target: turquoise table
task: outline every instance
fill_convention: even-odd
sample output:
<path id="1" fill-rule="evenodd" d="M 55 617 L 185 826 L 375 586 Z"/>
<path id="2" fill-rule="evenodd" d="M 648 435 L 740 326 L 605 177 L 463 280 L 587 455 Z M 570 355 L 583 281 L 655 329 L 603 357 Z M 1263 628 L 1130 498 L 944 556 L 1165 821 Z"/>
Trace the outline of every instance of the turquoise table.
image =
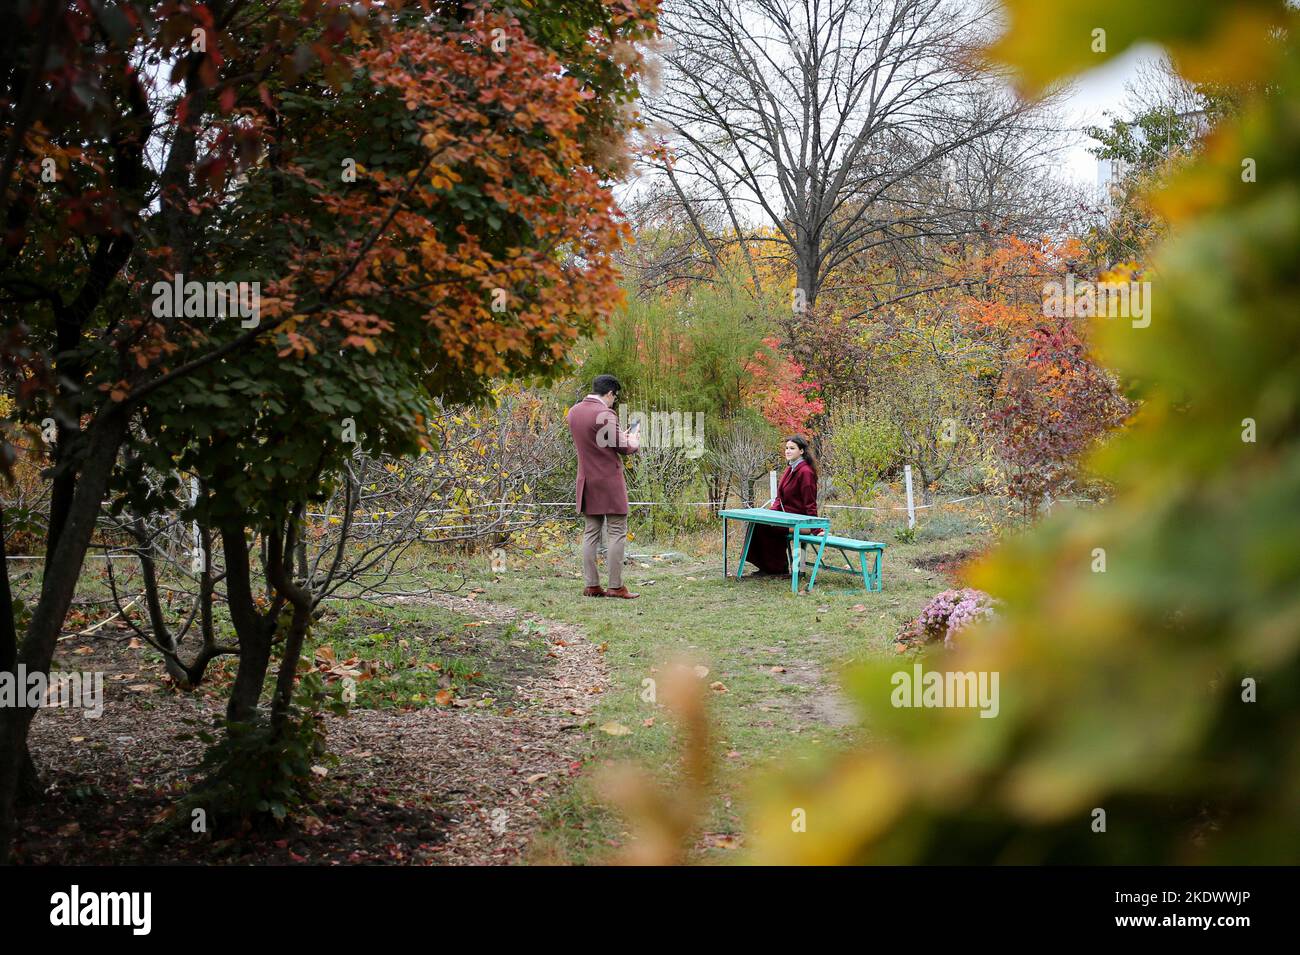
<path id="1" fill-rule="evenodd" d="M 829 533 L 830 523 L 829 518 L 809 516 L 764 508 L 744 508 L 719 511 L 723 522 L 723 562 L 724 578 L 729 576 L 727 568 L 728 520 L 738 520 L 746 523 L 745 539 L 735 579 L 741 579 L 755 524 L 779 527 L 793 532 L 794 554 L 791 563 L 792 592 L 798 594 L 803 538 L 810 543 L 817 540 L 818 544 L 814 565 L 810 577 L 810 583 L 815 580 L 825 546 L 825 536 Z M 821 534 L 808 533 L 814 530 L 821 530 Z"/>

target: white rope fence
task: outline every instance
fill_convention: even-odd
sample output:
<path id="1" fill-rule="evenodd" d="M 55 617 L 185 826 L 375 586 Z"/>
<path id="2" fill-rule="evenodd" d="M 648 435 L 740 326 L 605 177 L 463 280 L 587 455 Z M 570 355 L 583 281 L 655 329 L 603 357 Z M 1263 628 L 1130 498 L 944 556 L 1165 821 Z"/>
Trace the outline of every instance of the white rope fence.
<path id="1" fill-rule="evenodd" d="M 85 555 L 85 559 L 122 559 L 135 558 L 137 555 L 133 552 L 131 553 L 115 553 L 95 554 L 89 553 Z M 5 559 L 9 561 L 30 560 L 39 560 L 43 561 L 46 559 L 44 555 L 30 556 L 14 555 L 8 555 Z"/>
<path id="2" fill-rule="evenodd" d="M 497 509 L 504 518 L 506 511 L 525 511 L 544 508 L 575 509 L 574 501 L 554 502 L 483 502 L 459 508 L 428 509 L 417 512 L 416 516 L 448 514 L 464 514 L 474 510 Z M 892 506 L 873 506 L 838 504 L 821 505 L 822 510 L 843 510 L 873 512 L 905 512 L 946 507 L 996 495 L 974 494 L 943 501 L 919 504 Z M 726 507 L 719 501 L 629 501 L 630 507 Z M 390 526 L 409 522 L 409 516 L 401 520 L 385 521 L 352 521 L 351 526 L 355 528 Z M 87 554 L 85 559 L 135 559 L 135 551 Z M 472 530 L 481 526 L 477 524 L 434 524 L 431 531 Z M 496 526 L 495 530 L 507 530 L 519 526 L 529 526 L 529 521 L 507 521 Z M 341 520 L 338 514 L 309 513 L 305 515 L 312 520 L 332 519 Z M 44 556 L 30 556 L 10 555 L 9 561 L 44 560 Z M 1095 503 L 1084 498 L 1059 498 L 1055 502 Z M 383 513 L 387 516 L 390 512 L 371 512 L 376 514 Z"/>
<path id="3" fill-rule="evenodd" d="M 554 502 L 483 502 L 459 508 L 430 509 L 417 512 L 416 516 L 448 514 L 464 514 L 475 510 L 498 509 L 503 515 L 507 511 L 525 511 L 544 508 L 563 508 L 572 510 L 576 507 L 573 501 Z M 977 494 L 926 504 L 915 504 L 910 508 L 905 505 L 897 506 L 871 506 L 836 504 L 821 505 L 823 510 L 838 509 L 875 512 L 903 512 L 944 507 L 992 496 L 987 494 Z M 629 507 L 657 506 L 668 507 L 716 507 L 725 508 L 725 503 L 707 501 L 629 501 Z M 351 527 L 380 527 L 405 522 L 410 519 L 404 517 L 402 521 L 353 521 Z M 478 526 L 473 524 L 435 525 L 438 530 L 470 529 Z M 342 520 L 337 514 L 307 513 L 307 518 Z M 501 527 L 512 526 L 512 522 Z M 377 514 L 390 512 L 371 512 Z"/>

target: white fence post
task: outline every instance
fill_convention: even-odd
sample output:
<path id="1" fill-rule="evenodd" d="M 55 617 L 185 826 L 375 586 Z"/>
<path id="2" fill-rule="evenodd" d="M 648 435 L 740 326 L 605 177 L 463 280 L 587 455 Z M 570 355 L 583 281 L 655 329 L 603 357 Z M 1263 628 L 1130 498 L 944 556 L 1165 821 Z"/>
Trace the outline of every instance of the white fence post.
<path id="1" fill-rule="evenodd" d="M 913 493 L 911 466 L 906 464 L 904 472 L 908 518 L 908 529 L 915 528 L 915 511 Z"/>
<path id="2" fill-rule="evenodd" d="M 777 472 L 774 470 L 769 471 L 769 499 L 774 501 L 777 495 L 778 480 L 777 479 Z"/>

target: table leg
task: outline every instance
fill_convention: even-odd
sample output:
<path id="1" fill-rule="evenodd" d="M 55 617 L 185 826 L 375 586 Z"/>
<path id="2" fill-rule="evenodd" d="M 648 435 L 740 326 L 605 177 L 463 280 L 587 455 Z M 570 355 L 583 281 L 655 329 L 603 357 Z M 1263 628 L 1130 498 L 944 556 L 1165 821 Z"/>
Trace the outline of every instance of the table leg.
<path id="1" fill-rule="evenodd" d="M 740 580 L 743 573 L 743 569 L 747 556 L 755 526 L 754 523 L 746 521 L 746 533 L 741 556 L 738 565 L 736 575 L 736 580 Z"/>
<path id="2" fill-rule="evenodd" d="M 723 517 L 722 539 L 723 549 L 723 558 L 722 565 L 723 565 L 724 581 L 728 576 L 727 545 L 727 518 Z"/>
<path id="3" fill-rule="evenodd" d="M 799 528 L 795 527 L 793 531 L 793 538 L 794 554 L 791 563 L 792 585 L 792 593 L 797 595 L 802 561 L 802 546 Z"/>

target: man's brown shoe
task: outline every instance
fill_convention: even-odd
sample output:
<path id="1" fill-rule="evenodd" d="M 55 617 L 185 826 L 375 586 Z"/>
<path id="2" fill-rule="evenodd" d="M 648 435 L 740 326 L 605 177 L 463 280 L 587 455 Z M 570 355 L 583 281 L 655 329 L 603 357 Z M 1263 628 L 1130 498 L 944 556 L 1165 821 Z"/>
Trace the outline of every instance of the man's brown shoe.
<path id="1" fill-rule="evenodd" d="M 634 599 L 641 595 L 629 592 L 625 585 L 618 588 L 609 589 L 604 591 L 604 596 L 613 598 Z"/>
<path id="2" fill-rule="evenodd" d="M 607 591 L 600 586 L 587 586 L 583 592 L 583 596 L 588 597 L 602 597 L 607 596 Z"/>

